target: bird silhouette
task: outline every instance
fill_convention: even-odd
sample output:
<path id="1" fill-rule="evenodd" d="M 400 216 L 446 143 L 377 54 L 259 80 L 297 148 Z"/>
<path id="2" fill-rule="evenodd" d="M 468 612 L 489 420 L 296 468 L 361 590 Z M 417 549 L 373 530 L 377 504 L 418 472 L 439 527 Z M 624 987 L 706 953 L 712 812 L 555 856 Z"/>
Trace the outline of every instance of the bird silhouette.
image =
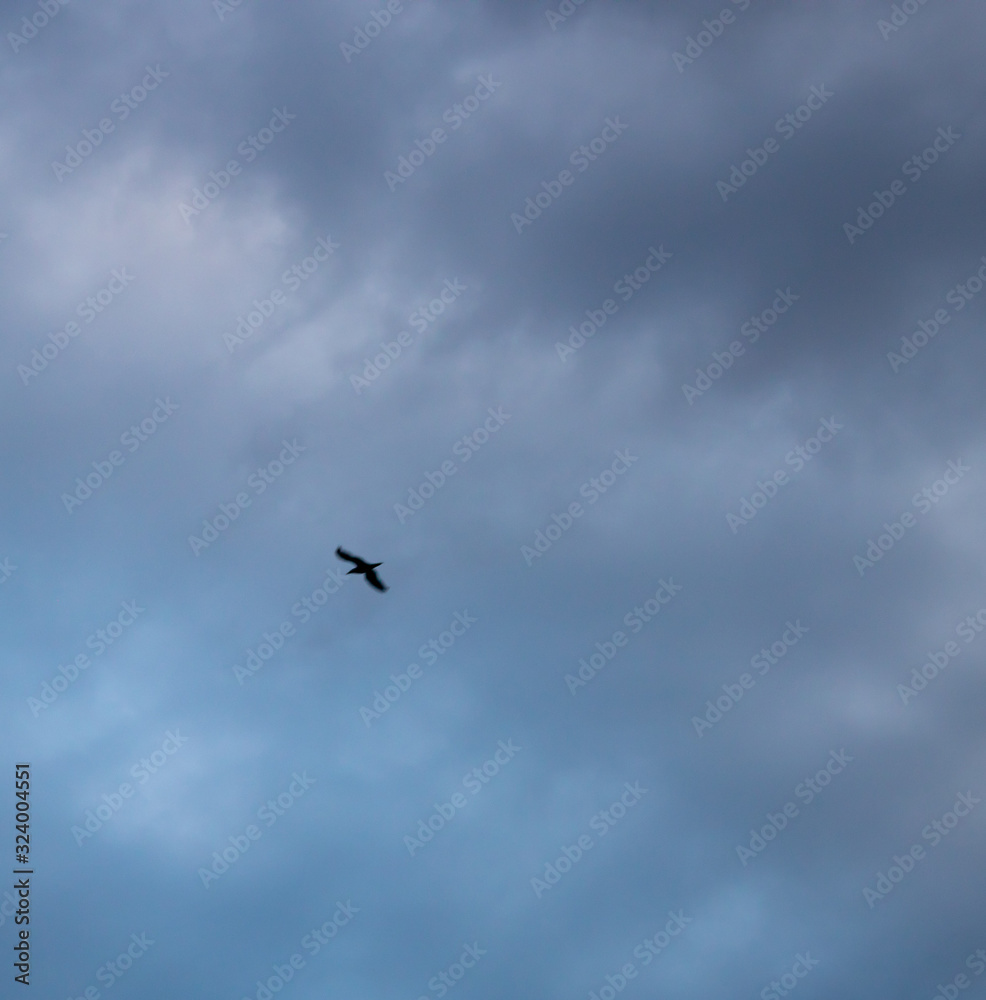
<path id="1" fill-rule="evenodd" d="M 363 574 L 370 585 L 381 591 L 385 591 L 389 588 L 380 580 L 375 571 L 376 567 L 381 566 L 381 562 L 370 564 L 358 557 L 344 551 L 341 547 L 337 547 L 336 554 L 341 559 L 354 563 L 354 568 L 348 571 L 347 575 L 356 574 Z"/>

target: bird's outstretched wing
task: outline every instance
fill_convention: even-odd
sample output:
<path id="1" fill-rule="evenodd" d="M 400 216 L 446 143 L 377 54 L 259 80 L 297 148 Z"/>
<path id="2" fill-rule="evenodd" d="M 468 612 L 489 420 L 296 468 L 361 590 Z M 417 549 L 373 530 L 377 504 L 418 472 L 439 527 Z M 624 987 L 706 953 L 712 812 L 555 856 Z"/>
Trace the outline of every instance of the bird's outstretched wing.
<path id="1" fill-rule="evenodd" d="M 361 563 L 360 559 L 344 551 L 341 547 L 337 547 L 336 551 L 336 555 L 343 560 L 349 561 L 357 565 Z"/>
<path id="2" fill-rule="evenodd" d="M 381 591 L 386 591 L 388 588 L 378 577 L 375 570 L 371 568 L 365 575 L 367 580 L 372 586 Z"/>

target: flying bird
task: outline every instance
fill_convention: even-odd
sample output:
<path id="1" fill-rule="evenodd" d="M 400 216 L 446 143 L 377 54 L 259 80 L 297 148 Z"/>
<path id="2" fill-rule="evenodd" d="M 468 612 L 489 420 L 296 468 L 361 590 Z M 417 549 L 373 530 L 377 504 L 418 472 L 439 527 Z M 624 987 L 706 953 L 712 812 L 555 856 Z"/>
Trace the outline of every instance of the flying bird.
<path id="1" fill-rule="evenodd" d="M 354 568 L 348 571 L 347 575 L 356 574 L 363 574 L 370 585 L 381 591 L 385 591 L 389 588 L 380 580 L 375 571 L 376 567 L 381 566 L 381 562 L 370 564 L 360 558 L 346 552 L 338 546 L 335 553 L 339 558 L 354 563 Z"/>

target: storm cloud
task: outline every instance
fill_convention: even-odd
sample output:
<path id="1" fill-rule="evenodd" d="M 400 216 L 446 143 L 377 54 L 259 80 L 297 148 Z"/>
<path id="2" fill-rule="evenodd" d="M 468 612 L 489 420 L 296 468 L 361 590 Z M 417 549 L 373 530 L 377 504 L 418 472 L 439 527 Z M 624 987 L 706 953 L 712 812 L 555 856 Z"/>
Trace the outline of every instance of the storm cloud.
<path id="1" fill-rule="evenodd" d="M 970 0 L 836 0 L 823 4 L 639 2 L 170 2 L 19 0 L 2 14 L 0 269 L 5 308 L 0 574 L 9 870 L 29 868 L 30 896 L 0 889 L 0 932 L 13 981 L 15 942 L 29 940 L 30 984 L 46 997 L 545 997 L 895 996 L 933 999 L 977 985 L 986 967 L 982 909 L 986 624 L 982 340 L 986 276 L 982 57 L 986 17 Z M 30 852 L 14 857 L 15 764 L 29 764 Z M 336 546 L 382 564 L 386 595 L 347 575 Z"/>

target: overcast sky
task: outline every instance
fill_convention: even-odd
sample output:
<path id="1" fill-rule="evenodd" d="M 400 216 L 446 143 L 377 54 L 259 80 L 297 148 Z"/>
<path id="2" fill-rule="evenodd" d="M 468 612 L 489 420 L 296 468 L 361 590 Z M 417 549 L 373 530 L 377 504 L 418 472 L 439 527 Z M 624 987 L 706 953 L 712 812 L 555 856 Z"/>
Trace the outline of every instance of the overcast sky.
<path id="1" fill-rule="evenodd" d="M 986 283 L 984 10 L 972 0 L 830 0 L 826 3 L 464 2 L 16 0 L 1 15 L 0 278 L 4 298 L 0 608 L 3 618 L 4 872 L 14 868 L 14 764 L 30 763 L 30 925 L 14 925 L 15 874 L 0 888 L 0 942 L 12 997 L 17 931 L 30 929 L 30 986 L 47 998 L 544 998 L 894 997 L 983 996 L 986 647 L 982 337 Z M 337 545 L 380 566 L 381 593 L 334 555 Z"/>

